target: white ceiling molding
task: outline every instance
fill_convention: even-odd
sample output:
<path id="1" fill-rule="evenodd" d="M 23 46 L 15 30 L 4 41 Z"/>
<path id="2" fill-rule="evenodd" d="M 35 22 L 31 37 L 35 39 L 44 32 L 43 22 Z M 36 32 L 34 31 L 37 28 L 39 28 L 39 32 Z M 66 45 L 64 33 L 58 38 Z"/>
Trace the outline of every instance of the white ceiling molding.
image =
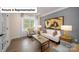
<path id="1" fill-rule="evenodd" d="M 69 8 L 70 7 L 64 7 L 62 8 L 56 9 L 55 11 L 51 11 L 45 14 L 41 15 L 41 17 L 43 17 L 56 12 Z"/>

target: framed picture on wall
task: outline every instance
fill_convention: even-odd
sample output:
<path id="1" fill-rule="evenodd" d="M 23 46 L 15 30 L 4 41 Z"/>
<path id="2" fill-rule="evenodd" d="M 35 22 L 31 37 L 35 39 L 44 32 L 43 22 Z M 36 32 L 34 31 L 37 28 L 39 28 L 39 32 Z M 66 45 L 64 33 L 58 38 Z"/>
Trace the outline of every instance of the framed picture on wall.
<path id="1" fill-rule="evenodd" d="M 45 27 L 48 29 L 53 29 L 60 30 L 61 29 L 61 25 L 64 25 L 64 16 L 58 16 L 60 17 L 51 18 L 46 20 L 45 23 Z"/>

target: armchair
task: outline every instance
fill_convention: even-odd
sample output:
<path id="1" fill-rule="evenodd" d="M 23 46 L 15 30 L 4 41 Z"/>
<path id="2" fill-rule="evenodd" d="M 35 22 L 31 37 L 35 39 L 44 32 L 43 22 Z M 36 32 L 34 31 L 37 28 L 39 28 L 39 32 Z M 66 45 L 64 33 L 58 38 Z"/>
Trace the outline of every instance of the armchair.
<path id="1" fill-rule="evenodd" d="M 34 28 L 28 28 L 27 31 L 27 37 L 32 37 L 32 35 L 34 35 L 35 34 L 34 29 Z"/>

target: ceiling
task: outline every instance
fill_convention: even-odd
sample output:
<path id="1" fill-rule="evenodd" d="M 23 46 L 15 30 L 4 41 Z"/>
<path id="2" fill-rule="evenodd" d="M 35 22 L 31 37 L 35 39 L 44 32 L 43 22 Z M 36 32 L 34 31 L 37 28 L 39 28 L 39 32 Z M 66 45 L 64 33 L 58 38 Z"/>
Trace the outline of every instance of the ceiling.
<path id="1" fill-rule="evenodd" d="M 37 13 L 33 13 L 29 14 L 29 13 L 25 15 L 35 16 L 33 15 L 37 16 L 41 16 L 39 17 L 45 16 L 49 14 L 53 13 L 65 8 L 66 7 L 37 7 Z"/>
<path id="2" fill-rule="evenodd" d="M 43 16 L 50 13 L 55 11 L 56 10 L 61 9 L 59 8 L 64 8 L 62 7 L 38 7 L 37 10 L 37 14 L 41 16 Z"/>

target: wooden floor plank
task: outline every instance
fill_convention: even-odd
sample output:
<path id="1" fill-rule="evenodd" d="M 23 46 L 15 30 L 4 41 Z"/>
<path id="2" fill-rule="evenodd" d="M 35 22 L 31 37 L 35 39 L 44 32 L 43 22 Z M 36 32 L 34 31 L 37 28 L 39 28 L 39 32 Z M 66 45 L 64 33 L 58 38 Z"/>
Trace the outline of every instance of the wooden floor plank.
<path id="1" fill-rule="evenodd" d="M 41 50 L 40 46 L 41 46 L 39 42 L 36 40 L 32 38 L 20 38 L 18 39 L 14 39 L 12 40 L 10 45 L 6 51 L 7 52 L 40 52 Z M 52 46 L 53 46 L 50 42 L 50 47 L 44 52 L 49 52 L 53 51 Z"/>

